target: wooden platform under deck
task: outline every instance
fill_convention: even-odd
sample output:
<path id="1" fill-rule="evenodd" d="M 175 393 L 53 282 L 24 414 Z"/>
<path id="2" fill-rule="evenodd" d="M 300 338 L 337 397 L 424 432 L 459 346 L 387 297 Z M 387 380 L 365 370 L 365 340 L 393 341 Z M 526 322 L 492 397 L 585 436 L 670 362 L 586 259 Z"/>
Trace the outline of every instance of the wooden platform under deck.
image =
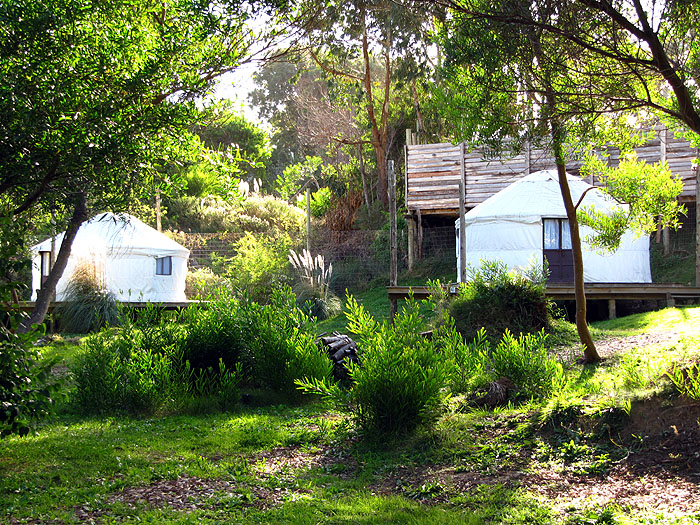
<path id="1" fill-rule="evenodd" d="M 151 302 L 120 302 L 119 304 L 130 308 L 139 309 L 143 309 L 149 307 L 154 307 L 160 310 L 175 310 L 189 307 L 193 305 L 202 303 L 202 301 L 198 301 L 188 300 L 189 301 L 159 303 Z M 13 306 L 15 309 L 20 311 L 29 312 L 33 310 L 35 302 L 29 301 L 22 301 Z M 51 311 L 61 302 L 51 302 L 49 306 L 49 311 Z"/>
<path id="2" fill-rule="evenodd" d="M 677 301 L 700 301 L 700 287 L 692 287 L 679 284 L 653 283 L 640 284 L 628 283 L 586 283 L 585 290 L 587 300 L 608 300 L 609 318 L 615 318 L 615 300 L 658 300 L 665 301 L 667 306 L 674 306 Z M 423 286 L 391 286 L 387 287 L 389 298 L 392 302 L 401 299 L 407 299 L 411 292 L 415 299 L 426 299 L 430 294 L 430 289 Z M 546 296 L 554 300 L 575 300 L 575 293 L 573 284 L 551 284 L 546 287 Z M 456 284 L 446 285 L 451 293 L 456 293 Z"/>

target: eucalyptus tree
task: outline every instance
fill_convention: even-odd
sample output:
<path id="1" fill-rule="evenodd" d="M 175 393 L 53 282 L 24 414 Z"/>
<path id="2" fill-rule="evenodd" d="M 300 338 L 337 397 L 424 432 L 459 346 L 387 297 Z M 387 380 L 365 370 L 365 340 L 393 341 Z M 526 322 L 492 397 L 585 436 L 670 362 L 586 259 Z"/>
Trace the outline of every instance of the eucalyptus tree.
<path id="1" fill-rule="evenodd" d="M 390 0 L 354 0 L 350 2 L 330 0 L 323 2 L 303 1 L 298 4 L 298 22 L 305 31 L 304 46 L 310 57 L 334 84 L 345 84 L 346 101 L 360 108 L 361 121 L 368 131 L 368 138 L 344 137 L 347 143 L 371 146 L 376 160 L 378 198 L 387 206 L 387 160 L 395 138 L 391 124 L 392 104 L 396 104 L 395 89 L 399 83 L 416 79 L 429 70 L 429 53 L 425 51 L 429 41 L 427 35 L 433 11 L 440 12 L 439 8 L 424 9 L 419 13 Z"/>
<path id="2" fill-rule="evenodd" d="M 257 8 L 237 2 L 210 2 L 206 0 L 176 0 L 172 2 L 112 0 L 97 3 L 87 0 L 19 0 L 0 4 L 0 200 L 7 229 L 27 228 L 27 217 L 38 210 L 58 209 L 58 217 L 67 216 L 65 237 L 52 270 L 26 326 L 42 321 L 56 284 L 65 267 L 75 233 L 90 208 L 120 210 L 137 195 L 153 188 L 153 174 L 180 150 L 193 146 L 187 130 L 198 118 L 194 100 L 212 88 L 217 75 L 233 69 L 246 56 L 251 36 L 244 26 L 247 15 Z"/>
<path id="3" fill-rule="evenodd" d="M 630 68 L 629 61 L 611 59 L 610 55 L 581 44 L 582 39 L 601 31 L 600 17 L 589 16 L 591 11 L 580 3 L 545 0 L 459 0 L 450 3 L 452 11 L 446 22 L 439 26 L 439 37 L 446 56 L 441 99 L 455 121 L 460 138 L 476 143 L 486 143 L 496 150 L 519 149 L 525 141 L 543 143 L 550 147 L 556 163 L 561 192 L 570 228 L 573 254 L 577 330 L 584 349 L 584 362 L 595 362 L 600 359 L 587 327 L 581 242 L 577 212 L 580 202 L 573 203 L 566 176 L 566 164 L 569 153 L 587 142 L 600 137 L 610 121 L 642 107 L 639 93 L 659 87 L 661 79 L 655 77 L 651 71 Z M 660 199 L 673 199 L 673 193 L 664 192 L 638 177 L 635 192 L 653 193 Z M 636 61 L 643 52 L 628 36 L 617 31 L 618 46 L 638 55 Z M 595 214 L 589 214 L 587 225 L 595 222 Z M 670 223 L 674 220 L 672 214 L 663 218 Z M 646 219 L 656 210 L 647 210 Z M 577 40 L 576 34 L 588 35 Z"/>

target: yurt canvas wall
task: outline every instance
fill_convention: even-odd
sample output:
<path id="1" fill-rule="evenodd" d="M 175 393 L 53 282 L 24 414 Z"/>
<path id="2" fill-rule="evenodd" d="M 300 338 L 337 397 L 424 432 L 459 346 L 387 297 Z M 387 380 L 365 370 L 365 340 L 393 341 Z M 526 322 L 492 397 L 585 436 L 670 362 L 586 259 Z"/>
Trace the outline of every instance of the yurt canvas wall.
<path id="1" fill-rule="evenodd" d="M 501 260 L 511 269 L 527 267 L 533 261 L 540 265 L 546 255 L 550 265 L 550 282 L 572 282 L 572 259 L 568 235 L 568 224 L 556 172 L 552 169 L 531 174 L 502 190 L 468 212 L 465 217 L 467 251 L 466 255 L 467 267 L 478 268 L 483 260 Z M 632 232 L 625 232 L 620 247 L 615 253 L 602 253 L 583 243 L 584 282 L 631 283 L 652 282 L 649 261 L 649 241 L 647 237 L 636 238 Z M 617 205 L 595 188 L 587 192 L 580 206 L 592 205 L 600 211 L 608 210 Z M 575 203 L 591 186 L 577 177 L 568 176 L 572 197 Z M 458 280 L 460 274 L 459 219 L 456 223 L 457 233 L 457 270 Z M 583 226 L 580 231 L 583 238 L 592 232 Z"/>
<path id="2" fill-rule="evenodd" d="M 61 301 L 66 298 L 66 287 L 77 266 L 89 267 L 119 301 L 178 302 L 185 300 L 185 282 L 189 250 L 130 215 L 122 214 L 103 213 L 82 224 L 73 243 L 68 265 L 56 288 L 56 300 Z M 47 274 L 51 248 L 51 238 L 32 247 L 33 258 L 32 279 L 32 300 L 35 300 L 42 281 L 42 273 Z M 55 254 L 59 250 L 64 234 L 60 233 L 55 239 Z"/>

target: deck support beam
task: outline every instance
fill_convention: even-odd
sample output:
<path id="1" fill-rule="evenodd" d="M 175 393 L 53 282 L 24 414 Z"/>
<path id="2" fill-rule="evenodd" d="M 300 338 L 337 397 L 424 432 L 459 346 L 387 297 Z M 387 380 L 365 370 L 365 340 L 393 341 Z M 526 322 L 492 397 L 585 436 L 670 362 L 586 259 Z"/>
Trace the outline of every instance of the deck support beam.
<path id="1" fill-rule="evenodd" d="M 608 298 L 608 315 L 609 319 L 615 319 L 617 318 L 616 311 L 616 301 L 614 298 L 610 298 L 609 300 Z"/>

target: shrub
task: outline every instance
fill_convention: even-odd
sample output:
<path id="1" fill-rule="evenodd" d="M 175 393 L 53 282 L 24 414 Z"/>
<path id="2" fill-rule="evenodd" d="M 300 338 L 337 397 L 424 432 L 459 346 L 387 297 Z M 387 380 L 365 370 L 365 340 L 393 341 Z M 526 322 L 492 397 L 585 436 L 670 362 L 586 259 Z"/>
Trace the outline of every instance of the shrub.
<path id="1" fill-rule="evenodd" d="M 183 312 L 182 320 L 186 327 L 186 334 L 182 340 L 183 359 L 189 362 L 194 370 L 216 369 L 221 360 L 227 368 L 231 368 L 241 361 L 247 344 L 242 331 L 238 300 L 229 293 L 215 297 L 210 296 L 206 305 L 202 307 L 192 306 Z"/>
<path id="2" fill-rule="evenodd" d="M 455 320 L 457 329 L 469 340 L 475 338 L 479 329 L 484 327 L 490 337 L 499 338 L 507 329 L 514 333 L 535 332 L 547 327 L 549 323 L 549 303 L 545 294 L 545 272 L 534 270 L 525 275 L 509 271 L 503 262 L 484 262 L 478 270 L 470 270 L 469 282 L 460 286 L 458 296 L 450 306 L 449 313 Z"/>
<path id="3" fill-rule="evenodd" d="M 187 334 L 186 329 L 179 323 L 179 319 L 163 315 L 154 307 L 140 312 L 136 321 L 132 321 L 126 311 L 121 317 L 121 327 L 108 331 L 103 331 L 88 338 L 84 343 L 85 351 L 77 357 L 73 369 L 76 385 L 74 401 L 87 412 L 112 412 L 151 413 L 178 410 L 200 397 L 210 398 L 210 405 L 219 408 L 225 408 L 238 400 L 237 386 L 241 376 L 238 364 L 227 366 L 220 358 L 210 367 L 193 368 L 185 357 L 183 349 Z"/>
<path id="4" fill-rule="evenodd" d="M 0 437 L 12 434 L 26 435 L 34 428 L 39 420 L 50 413 L 53 403 L 52 397 L 58 386 L 58 381 L 51 375 L 51 369 L 55 361 L 46 360 L 42 361 L 38 352 L 33 346 L 39 332 L 20 334 L 15 330 L 0 325 Z"/>
<path id="5" fill-rule="evenodd" d="M 104 326 L 115 325 L 118 321 L 119 313 L 115 296 L 105 288 L 99 276 L 98 269 L 90 262 L 81 262 L 75 268 L 68 282 L 65 293 L 65 297 L 57 309 L 62 331 L 66 333 L 85 333 L 98 330 Z"/>
<path id="6" fill-rule="evenodd" d="M 394 324 L 386 322 L 379 324 L 350 296 L 347 303 L 348 329 L 358 336 L 358 349 L 360 364 L 350 364 L 348 370 L 353 384 L 347 392 L 338 385 L 322 381 L 306 379 L 297 383 L 302 390 L 334 399 L 351 412 L 361 429 L 368 432 L 381 434 L 411 431 L 420 425 L 431 425 L 439 414 L 444 402 L 443 390 L 447 382 L 447 365 L 434 340 L 423 337 L 420 333 L 422 324 L 417 303 L 411 300 L 394 319 Z"/>
<path id="7" fill-rule="evenodd" d="M 494 350 L 491 352 L 483 330 L 478 337 L 482 342 L 482 349 L 491 367 L 494 379 L 505 377 L 509 378 L 518 388 L 521 395 L 530 397 L 547 396 L 555 389 L 561 386 L 564 380 L 564 373 L 562 365 L 553 357 L 549 355 L 545 346 L 547 335 L 543 332 L 535 334 L 522 334 L 516 339 L 507 329 L 503 337 Z"/>
<path id="8" fill-rule="evenodd" d="M 477 338 L 470 343 L 466 342 L 454 327 L 454 320 L 447 318 L 444 323 L 437 327 L 434 331 L 433 336 L 438 346 L 443 351 L 448 372 L 449 384 L 450 391 L 454 393 L 465 393 L 486 385 L 490 377 L 486 365 L 486 356 L 484 351 L 488 344 L 485 334 L 482 330 L 477 334 Z"/>
<path id="9" fill-rule="evenodd" d="M 329 291 L 324 293 L 317 288 L 313 288 L 305 284 L 301 284 L 296 287 L 297 304 L 300 309 L 310 317 L 314 317 L 318 320 L 324 320 L 335 316 L 342 312 L 342 302 L 333 292 Z"/>
<path id="10" fill-rule="evenodd" d="M 279 392 L 283 392 L 292 395 L 296 393 L 295 381 L 304 378 L 323 381 L 331 377 L 332 371 L 332 362 L 316 344 L 311 319 L 296 306 L 296 298 L 287 286 L 274 292 L 270 304 L 260 305 L 251 301 L 242 301 L 239 313 L 246 332 L 245 338 L 248 346 L 248 366 L 252 382 Z"/>
<path id="11" fill-rule="evenodd" d="M 188 271 L 186 278 L 186 282 L 185 293 L 188 298 L 214 296 L 222 294 L 226 294 L 230 292 L 231 286 L 230 280 L 224 277 L 217 275 L 209 268 L 201 268 L 194 270 Z"/>
<path id="12" fill-rule="evenodd" d="M 270 297 L 271 291 L 278 288 L 289 281 L 287 273 L 287 254 L 291 240 L 288 237 L 270 240 L 247 233 L 236 245 L 237 254 L 233 257 L 227 270 L 227 275 L 235 285 L 246 291 L 253 301 L 266 302 Z"/>
<path id="13" fill-rule="evenodd" d="M 304 249 L 301 255 L 291 250 L 288 258 L 292 266 L 297 272 L 302 282 L 297 288 L 297 302 L 307 314 L 321 320 L 338 314 L 342 308 L 340 301 L 329 289 L 333 268 L 331 263 L 326 268 L 324 257 L 319 254 L 314 258 L 308 250 Z"/>

